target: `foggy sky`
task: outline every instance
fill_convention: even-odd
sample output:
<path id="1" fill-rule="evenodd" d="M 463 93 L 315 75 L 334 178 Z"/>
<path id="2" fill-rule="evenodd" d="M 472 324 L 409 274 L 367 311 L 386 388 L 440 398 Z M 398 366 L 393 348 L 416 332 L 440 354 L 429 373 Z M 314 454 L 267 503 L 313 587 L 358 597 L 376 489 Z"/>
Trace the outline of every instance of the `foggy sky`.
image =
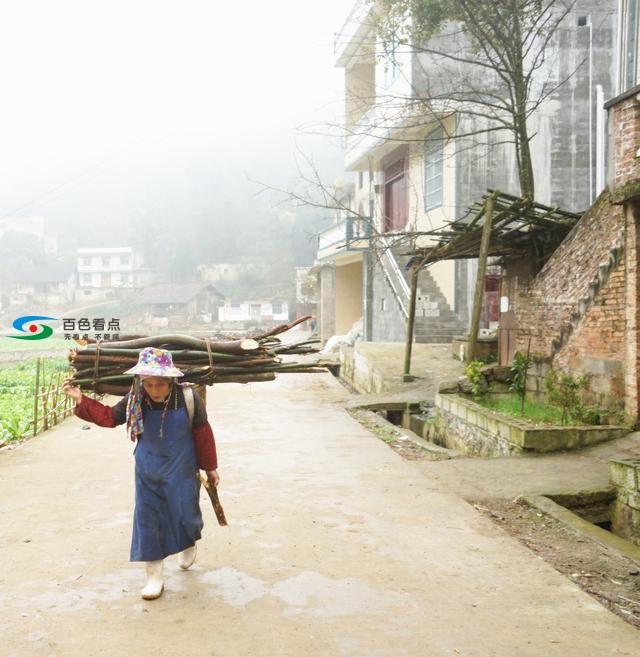
<path id="1" fill-rule="evenodd" d="M 339 120 L 343 113 L 341 72 L 333 67 L 333 33 L 339 30 L 353 3 L 349 0 L 214 3 L 209 0 L 157 1 L 23 0 L 0 3 L 0 82 L 4 97 L 0 107 L 0 218 L 41 215 L 54 226 L 79 226 L 78 222 L 148 220 L 153 223 L 154 213 L 174 213 L 177 219 L 188 220 L 193 199 L 196 214 L 214 206 L 219 217 L 225 208 L 240 204 L 247 212 L 265 202 L 246 176 L 277 186 L 292 185 L 295 178 L 295 142 L 315 159 L 328 179 L 341 173 L 340 145 L 328 138 L 300 136 L 296 127 L 307 123 Z"/>

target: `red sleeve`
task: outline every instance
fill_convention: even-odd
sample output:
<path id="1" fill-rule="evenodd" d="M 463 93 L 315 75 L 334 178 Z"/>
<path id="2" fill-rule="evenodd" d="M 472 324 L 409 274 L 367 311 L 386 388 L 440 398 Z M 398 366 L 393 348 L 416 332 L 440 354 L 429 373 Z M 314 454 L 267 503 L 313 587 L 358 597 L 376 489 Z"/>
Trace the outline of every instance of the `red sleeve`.
<path id="1" fill-rule="evenodd" d="M 101 403 L 96 400 L 87 397 L 83 395 L 80 402 L 76 406 L 75 411 L 75 415 L 84 420 L 92 422 L 100 426 L 107 427 L 114 427 L 118 425 L 113 416 L 112 408 Z"/>
<path id="2" fill-rule="evenodd" d="M 207 471 L 217 469 L 217 455 L 214 435 L 210 425 L 208 422 L 200 426 L 192 428 L 198 464 L 199 468 Z"/>

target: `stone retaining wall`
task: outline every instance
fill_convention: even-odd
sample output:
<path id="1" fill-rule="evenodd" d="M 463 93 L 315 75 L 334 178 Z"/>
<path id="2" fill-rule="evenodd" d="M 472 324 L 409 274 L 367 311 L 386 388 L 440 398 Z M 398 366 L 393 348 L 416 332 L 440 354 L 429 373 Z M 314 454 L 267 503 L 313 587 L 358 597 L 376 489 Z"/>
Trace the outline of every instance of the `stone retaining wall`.
<path id="1" fill-rule="evenodd" d="M 609 470 L 610 480 L 617 492 L 616 499 L 613 503 L 611 517 L 611 530 L 618 535 L 640 546 L 640 459 L 632 460 L 614 460 L 609 462 Z"/>
<path id="2" fill-rule="evenodd" d="M 535 452 L 550 452 L 578 448 L 606 441 L 624 435 L 627 430 L 621 427 L 587 426 L 567 426 L 537 425 L 503 415 L 458 395 L 438 393 L 435 400 L 437 411 L 436 418 L 429 430 L 428 438 L 441 446 L 459 450 L 471 455 L 482 456 L 509 456 Z"/>

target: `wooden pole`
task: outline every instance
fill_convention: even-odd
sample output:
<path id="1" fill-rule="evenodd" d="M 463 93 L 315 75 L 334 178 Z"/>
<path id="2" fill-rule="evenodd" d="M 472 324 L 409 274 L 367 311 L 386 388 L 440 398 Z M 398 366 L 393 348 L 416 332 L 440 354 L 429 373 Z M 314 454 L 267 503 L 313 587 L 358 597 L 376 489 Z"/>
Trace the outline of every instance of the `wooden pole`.
<path id="1" fill-rule="evenodd" d="M 485 220 L 483 226 L 480 249 L 473 309 L 468 341 L 466 358 L 467 362 L 472 362 L 475 358 L 477 346 L 477 341 L 484 290 L 485 278 L 493 215 L 493 206 L 494 198 L 492 194 L 487 199 L 485 203 Z"/>
<path id="2" fill-rule="evenodd" d="M 531 336 L 529 336 L 528 344 L 527 348 L 525 365 L 523 375 L 523 379 L 522 384 L 523 388 L 521 402 L 521 415 L 525 414 L 524 413 L 524 409 L 526 394 L 526 389 L 527 377 L 529 366 L 530 360 L 530 356 Z"/>
<path id="3" fill-rule="evenodd" d="M 412 271 L 411 280 L 411 288 L 409 310 L 407 324 L 406 343 L 403 376 L 403 380 L 408 381 L 412 380 L 410 373 L 412 349 L 415 320 L 416 302 L 419 270 L 416 266 Z"/>
<path id="4" fill-rule="evenodd" d="M 36 379 L 35 383 L 34 406 L 33 434 L 34 438 L 37 433 L 38 409 L 39 380 L 40 370 L 40 358 L 36 358 Z"/>

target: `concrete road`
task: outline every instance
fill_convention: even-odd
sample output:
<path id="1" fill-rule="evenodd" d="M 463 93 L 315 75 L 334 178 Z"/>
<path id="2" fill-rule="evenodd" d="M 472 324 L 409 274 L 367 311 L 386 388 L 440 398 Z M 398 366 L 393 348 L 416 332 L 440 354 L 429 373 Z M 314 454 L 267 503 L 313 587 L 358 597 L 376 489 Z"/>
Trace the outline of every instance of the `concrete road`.
<path id="1" fill-rule="evenodd" d="M 37 439 L 0 455 L 0 655 L 4 657 L 138 656 L 233 657 L 504 657 L 604 657 L 640 654 L 640 635 L 454 495 L 439 488 L 412 463 L 406 462 L 349 417 L 341 407 L 348 394 L 330 375 L 287 375 L 272 383 L 245 386 L 226 384 L 209 390 L 209 408 L 219 444 L 222 500 L 231 526 L 219 529 L 203 494 L 207 524 L 195 568 L 182 573 L 174 557 L 167 560 L 168 577 L 163 598 L 145 603 L 138 595 L 144 579 L 140 565 L 128 563 L 133 487 L 131 446 L 121 429 L 84 429 L 76 417 Z"/>

